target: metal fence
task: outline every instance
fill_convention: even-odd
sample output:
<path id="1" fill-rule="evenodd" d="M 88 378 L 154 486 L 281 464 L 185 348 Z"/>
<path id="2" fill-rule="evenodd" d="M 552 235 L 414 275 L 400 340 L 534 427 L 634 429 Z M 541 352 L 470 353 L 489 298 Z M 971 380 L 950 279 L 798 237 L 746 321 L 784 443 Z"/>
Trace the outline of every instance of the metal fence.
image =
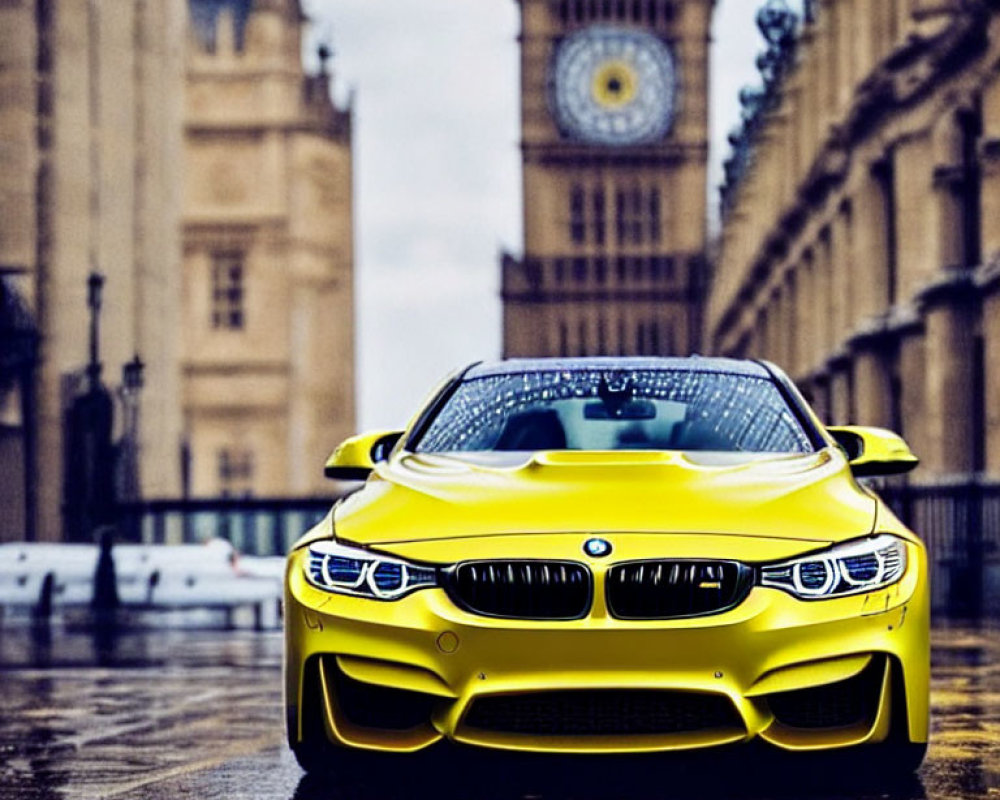
<path id="1" fill-rule="evenodd" d="M 931 568 L 932 609 L 937 615 L 961 618 L 973 618 L 1000 614 L 1000 484 L 966 482 L 958 484 L 930 486 L 902 486 L 880 487 L 878 491 L 905 523 L 923 538 L 927 546 Z"/>
<path id="2" fill-rule="evenodd" d="M 880 486 L 877 490 L 906 524 L 922 537 L 928 547 L 931 569 L 932 609 L 936 615 L 958 618 L 979 618 L 985 615 L 1000 615 L 1000 484 L 968 483 L 931 486 Z M 285 555 L 294 541 L 328 512 L 336 498 L 304 499 L 228 499 L 144 502 L 121 507 L 120 537 L 127 541 L 162 544 L 197 543 L 216 536 L 231 541 L 239 552 L 250 555 Z"/>
<path id="3" fill-rule="evenodd" d="M 258 498 L 195 500 L 157 500 L 119 506 L 119 536 L 124 541 L 152 544 L 182 544 L 199 543 L 215 537 L 229 540 L 240 553 L 259 556 L 287 554 L 293 542 L 327 514 L 336 498 L 266 499 Z"/>

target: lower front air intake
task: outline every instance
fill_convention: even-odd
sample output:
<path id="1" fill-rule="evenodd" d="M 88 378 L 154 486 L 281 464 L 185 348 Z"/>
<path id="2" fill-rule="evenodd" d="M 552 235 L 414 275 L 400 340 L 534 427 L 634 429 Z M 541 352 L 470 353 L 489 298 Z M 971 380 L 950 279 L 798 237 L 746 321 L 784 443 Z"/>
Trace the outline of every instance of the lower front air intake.
<path id="1" fill-rule="evenodd" d="M 490 732 L 544 736 L 617 736 L 683 733 L 727 728 L 742 727 L 742 721 L 729 699 L 721 695 L 657 690 L 562 690 L 482 697 L 474 701 L 464 720 L 464 726 Z"/>

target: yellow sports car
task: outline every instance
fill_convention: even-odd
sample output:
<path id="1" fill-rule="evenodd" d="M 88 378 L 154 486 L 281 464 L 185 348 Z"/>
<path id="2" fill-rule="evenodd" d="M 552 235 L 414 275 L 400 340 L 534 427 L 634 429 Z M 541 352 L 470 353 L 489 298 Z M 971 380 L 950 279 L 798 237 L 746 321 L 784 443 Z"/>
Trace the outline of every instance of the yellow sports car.
<path id="1" fill-rule="evenodd" d="M 915 770 L 923 757 L 928 736 L 929 614 L 925 548 L 857 477 L 905 472 L 918 462 L 898 435 L 872 428 L 824 428 L 785 374 L 768 363 L 694 357 L 685 359 L 615 358 L 514 360 L 472 365 L 446 381 L 404 431 L 357 436 L 338 447 L 326 465 L 329 476 L 368 479 L 297 543 L 287 560 L 285 694 L 289 743 L 305 770 L 325 769 L 362 751 L 417 752 L 444 739 L 479 747 L 557 753 L 626 753 L 704 748 L 759 739 L 788 752 L 844 749 L 889 771 Z"/>

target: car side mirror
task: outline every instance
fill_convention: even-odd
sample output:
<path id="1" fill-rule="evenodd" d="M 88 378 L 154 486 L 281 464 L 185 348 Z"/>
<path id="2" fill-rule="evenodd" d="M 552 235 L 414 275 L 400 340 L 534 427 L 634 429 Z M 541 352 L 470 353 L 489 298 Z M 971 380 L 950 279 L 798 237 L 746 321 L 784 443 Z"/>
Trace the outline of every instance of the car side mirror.
<path id="1" fill-rule="evenodd" d="M 334 451 L 325 464 L 324 473 L 327 478 L 342 480 L 365 480 L 378 462 L 386 460 L 391 451 L 404 433 L 400 431 L 376 431 L 353 436 L 341 443 Z"/>
<path id="2" fill-rule="evenodd" d="M 887 476 L 901 474 L 911 471 L 919 464 L 919 460 L 900 436 L 893 432 L 882 428 L 855 426 L 840 426 L 826 428 L 830 434 L 847 455 L 852 472 L 857 477 Z"/>

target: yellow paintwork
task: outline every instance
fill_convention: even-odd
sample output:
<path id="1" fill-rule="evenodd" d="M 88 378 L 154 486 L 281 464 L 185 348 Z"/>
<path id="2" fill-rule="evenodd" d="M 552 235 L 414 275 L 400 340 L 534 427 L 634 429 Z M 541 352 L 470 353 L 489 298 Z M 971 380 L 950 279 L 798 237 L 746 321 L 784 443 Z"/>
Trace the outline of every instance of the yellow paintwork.
<path id="1" fill-rule="evenodd" d="M 375 750 L 415 751 L 444 738 L 496 748 L 566 752 L 630 752 L 700 747 L 761 737 L 786 750 L 837 747 L 884 740 L 893 703 L 904 703 L 909 741 L 926 742 L 928 729 L 929 607 L 924 546 L 875 496 L 855 482 L 845 455 L 831 442 L 821 451 L 806 455 L 755 456 L 669 452 L 551 452 L 460 457 L 414 454 L 397 448 L 388 461 L 377 464 L 365 487 L 343 501 L 297 544 L 288 561 L 286 597 L 286 700 L 295 712 L 301 702 L 303 664 L 319 655 L 326 733 L 336 743 Z M 867 594 L 804 602 L 779 589 L 755 586 L 743 602 L 727 612 L 687 619 L 627 621 L 610 617 L 604 603 L 606 569 L 616 562 L 657 557 L 729 558 L 751 563 L 781 560 L 875 532 L 896 534 L 907 541 L 908 568 L 897 585 Z M 332 537 L 334 528 L 339 539 L 419 561 L 448 565 L 469 558 L 556 558 L 586 563 L 594 576 L 594 602 L 590 615 L 574 621 L 498 620 L 459 609 L 441 588 L 420 590 L 392 603 L 334 594 L 312 587 L 302 572 L 307 543 Z M 497 734 L 462 726 L 470 701 L 482 695 L 550 689 L 628 687 L 720 693 L 730 698 L 743 720 L 743 728 L 654 736 L 552 737 Z M 840 681 L 858 673 L 875 657 L 886 664 L 878 716 L 870 727 L 809 731 L 782 728 L 769 711 L 765 694 Z M 428 723 L 404 733 L 356 728 L 342 716 L 327 672 L 335 666 L 356 681 L 434 695 L 436 709 Z M 595 532 L 615 545 L 610 558 L 592 560 L 580 547 Z M 900 667 L 906 696 L 894 696 L 889 678 L 891 665 Z M 296 742 L 302 730 L 292 729 L 289 740 Z M 453 648 L 439 645 L 444 633 Z"/>
<path id="2" fill-rule="evenodd" d="M 376 431 L 357 435 L 349 438 L 340 444 L 329 457 L 325 464 L 325 473 L 328 477 L 335 478 L 342 477 L 347 480 L 363 477 L 363 473 L 370 472 L 375 466 L 372 456 L 373 449 L 383 440 L 400 432 L 396 431 Z"/>
<path id="3" fill-rule="evenodd" d="M 896 474 L 913 470 L 919 463 L 919 459 L 914 455 L 905 441 L 898 434 L 883 428 L 859 426 L 839 426 L 826 429 L 831 433 L 841 433 L 852 434 L 861 441 L 861 453 L 849 462 L 856 474 L 878 475 L 883 474 Z"/>

